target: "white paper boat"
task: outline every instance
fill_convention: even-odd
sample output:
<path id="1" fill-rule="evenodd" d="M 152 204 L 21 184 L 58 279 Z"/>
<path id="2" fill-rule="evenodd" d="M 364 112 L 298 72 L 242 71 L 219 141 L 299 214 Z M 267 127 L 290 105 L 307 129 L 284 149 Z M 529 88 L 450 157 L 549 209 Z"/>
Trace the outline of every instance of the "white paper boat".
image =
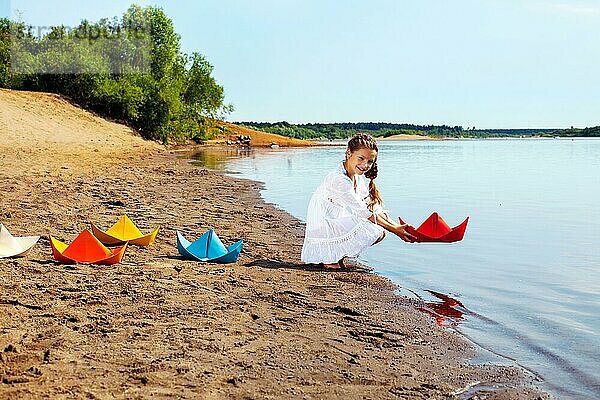
<path id="1" fill-rule="evenodd" d="M 3 224 L 0 224 L 0 258 L 24 256 L 37 242 L 40 238 L 40 236 L 13 237 Z"/>

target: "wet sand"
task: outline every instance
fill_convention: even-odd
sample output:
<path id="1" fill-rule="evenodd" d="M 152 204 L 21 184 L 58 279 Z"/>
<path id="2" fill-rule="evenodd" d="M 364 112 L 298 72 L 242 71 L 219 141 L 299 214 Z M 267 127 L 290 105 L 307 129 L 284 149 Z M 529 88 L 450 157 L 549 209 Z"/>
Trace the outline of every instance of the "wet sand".
<path id="1" fill-rule="evenodd" d="M 0 162 L 0 219 L 15 236 L 42 235 L 42 239 L 25 258 L 0 260 L 0 398 L 249 398 L 440 399 L 450 398 L 521 399 L 548 398 L 530 386 L 534 378 L 517 368 L 467 365 L 466 358 L 474 352 L 465 341 L 447 329 L 439 328 L 431 317 L 416 310 L 418 303 L 395 295 L 393 283 L 360 267 L 350 271 L 331 271 L 298 263 L 304 229 L 301 222 L 261 200 L 258 183 L 226 177 L 217 172 L 195 167 L 175 153 L 156 144 L 143 141 L 127 128 L 100 119 L 54 96 L 0 91 Z M 105 230 L 126 212 L 144 233 L 161 226 L 156 243 L 148 248 L 128 247 L 122 264 L 113 266 L 65 265 L 53 261 L 47 235 L 69 242 L 92 221 Z M 213 227 L 226 245 L 243 238 L 244 248 L 236 264 L 218 265 L 185 261 L 177 255 L 175 230 L 192 239 Z"/>

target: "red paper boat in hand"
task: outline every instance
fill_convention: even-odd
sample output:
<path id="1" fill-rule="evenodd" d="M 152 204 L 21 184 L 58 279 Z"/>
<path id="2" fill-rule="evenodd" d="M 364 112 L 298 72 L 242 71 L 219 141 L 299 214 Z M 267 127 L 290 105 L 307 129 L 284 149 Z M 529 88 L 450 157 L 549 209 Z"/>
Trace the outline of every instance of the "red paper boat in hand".
<path id="1" fill-rule="evenodd" d="M 407 228 L 407 232 L 408 232 L 416 237 L 416 242 L 455 242 L 463 239 L 469 219 L 468 216 L 461 224 L 451 229 L 446 222 L 434 211 L 417 229 L 409 225 Z M 400 224 L 405 224 L 405 222 L 399 217 Z"/>

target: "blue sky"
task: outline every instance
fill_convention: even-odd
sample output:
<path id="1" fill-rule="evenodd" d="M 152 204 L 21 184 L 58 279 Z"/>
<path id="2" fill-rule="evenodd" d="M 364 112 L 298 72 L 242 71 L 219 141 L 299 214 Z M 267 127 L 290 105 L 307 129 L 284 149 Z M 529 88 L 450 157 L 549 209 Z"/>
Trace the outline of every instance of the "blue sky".
<path id="1" fill-rule="evenodd" d="M 214 67 L 214 76 L 225 89 L 227 103 L 234 103 L 235 111 L 228 119 L 233 121 L 346 122 L 373 121 L 460 125 L 464 127 L 491 128 L 600 126 L 600 1 L 582 0 L 367 0 L 223 0 L 163 1 L 137 1 L 139 5 L 158 5 L 165 10 L 181 37 L 183 52 L 199 51 Z M 82 18 L 93 20 L 122 14 L 132 2 L 126 1 L 97 2 L 65 1 L 0 0 L 0 12 L 16 17 L 17 9 L 23 20 L 34 25 L 75 24 Z"/>

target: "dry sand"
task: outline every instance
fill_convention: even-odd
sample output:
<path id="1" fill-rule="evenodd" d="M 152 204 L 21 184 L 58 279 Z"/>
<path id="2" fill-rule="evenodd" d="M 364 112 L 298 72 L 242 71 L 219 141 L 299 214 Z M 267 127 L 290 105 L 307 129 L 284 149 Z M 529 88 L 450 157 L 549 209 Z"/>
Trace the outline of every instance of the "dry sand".
<path id="1" fill-rule="evenodd" d="M 286 137 L 269 133 L 263 132 L 226 122 L 220 122 L 219 125 L 223 127 L 225 131 L 221 140 L 217 139 L 212 143 L 223 143 L 223 140 L 236 141 L 239 135 L 251 137 L 251 145 L 255 147 L 268 147 L 272 145 L 283 147 L 313 146 L 317 144 L 309 141 Z"/>
<path id="2" fill-rule="evenodd" d="M 42 239 L 24 259 L 0 259 L 0 398 L 196 398 L 277 399 L 286 398 L 523 399 L 548 398 L 528 386 L 533 378 L 519 369 L 490 366 L 477 367 L 466 365 L 464 357 L 472 353 L 467 343 L 449 330 L 436 326 L 432 318 L 415 310 L 415 302 L 394 295 L 394 286 L 386 279 L 364 271 L 328 271 L 298 263 L 304 227 L 299 221 L 260 200 L 258 183 L 229 178 L 212 171 L 196 168 L 155 143 L 144 141 L 127 128 L 101 119 L 53 95 L 0 90 L 0 220 L 16 235 L 42 235 Z M 122 264 L 114 266 L 62 265 L 52 260 L 48 234 L 69 242 L 92 221 L 106 229 L 125 212 L 146 232 L 161 225 L 156 243 L 149 248 L 129 247 Z M 182 260 L 176 252 L 175 229 L 192 238 L 213 227 L 227 245 L 242 238 L 245 246 L 237 264 L 215 265 Z"/>

